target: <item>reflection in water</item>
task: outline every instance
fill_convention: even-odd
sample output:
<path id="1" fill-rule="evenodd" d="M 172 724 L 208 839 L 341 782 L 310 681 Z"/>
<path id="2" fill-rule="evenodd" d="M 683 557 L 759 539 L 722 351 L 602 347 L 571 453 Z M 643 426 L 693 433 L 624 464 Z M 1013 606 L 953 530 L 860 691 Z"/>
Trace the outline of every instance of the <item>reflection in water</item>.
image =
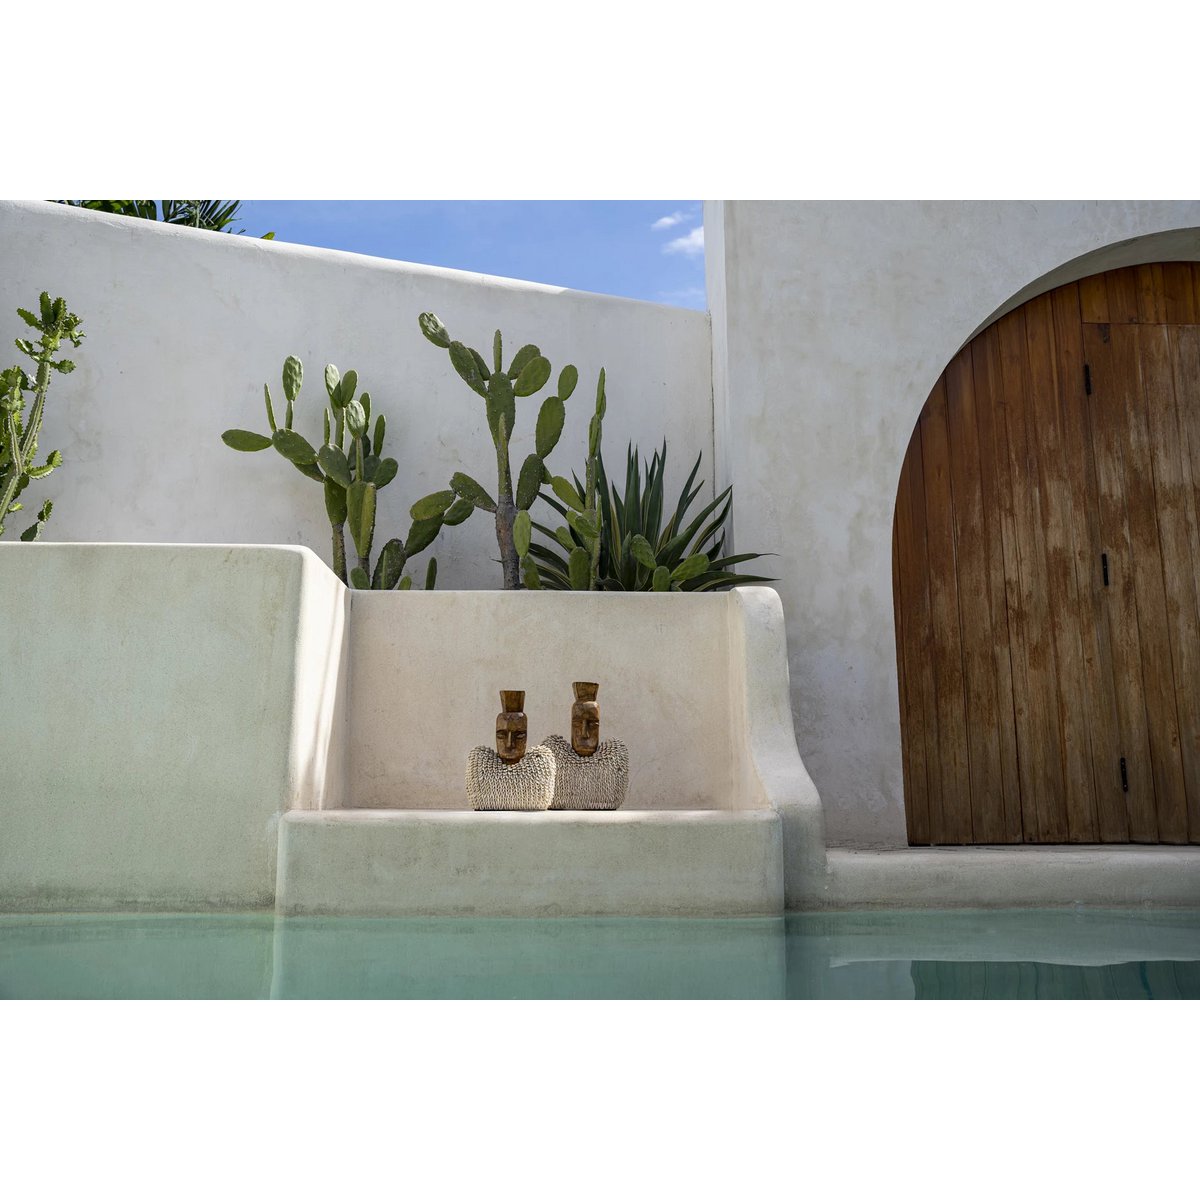
<path id="1" fill-rule="evenodd" d="M 0 998 L 824 998 L 829 999 L 890 998 L 1200 998 L 1200 912 L 1176 910 L 806 913 L 784 919 L 559 919 L 555 920 L 280 918 L 268 914 L 0 916 Z"/>

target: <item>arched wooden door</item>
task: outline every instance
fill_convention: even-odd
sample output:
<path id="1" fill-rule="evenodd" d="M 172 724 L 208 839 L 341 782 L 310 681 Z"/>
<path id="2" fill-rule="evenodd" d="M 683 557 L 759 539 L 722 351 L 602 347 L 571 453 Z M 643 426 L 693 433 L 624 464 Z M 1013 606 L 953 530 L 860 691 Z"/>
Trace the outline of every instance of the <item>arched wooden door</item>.
<path id="1" fill-rule="evenodd" d="M 1166 263 L 1107 272 L 1040 296 L 994 323 L 958 353 L 932 391 L 912 435 L 900 479 L 894 527 L 893 568 L 907 825 L 910 844 L 1200 842 L 1200 264 Z"/>

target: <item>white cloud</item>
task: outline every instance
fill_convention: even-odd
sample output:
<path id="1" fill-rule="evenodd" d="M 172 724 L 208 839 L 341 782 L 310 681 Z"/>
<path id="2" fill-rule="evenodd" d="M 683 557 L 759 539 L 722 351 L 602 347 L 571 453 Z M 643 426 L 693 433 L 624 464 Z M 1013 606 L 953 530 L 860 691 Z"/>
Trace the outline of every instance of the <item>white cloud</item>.
<path id="1" fill-rule="evenodd" d="M 657 220 L 651 225 L 651 229 L 657 231 L 671 228 L 679 224 L 687 219 L 687 213 L 677 211 L 669 215 L 663 217 Z"/>
<path id="2" fill-rule="evenodd" d="M 704 231 L 703 226 L 698 226 L 685 236 L 674 239 L 663 246 L 663 253 L 678 253 L 690 256 L 702 254 L 704 249 Z"/>

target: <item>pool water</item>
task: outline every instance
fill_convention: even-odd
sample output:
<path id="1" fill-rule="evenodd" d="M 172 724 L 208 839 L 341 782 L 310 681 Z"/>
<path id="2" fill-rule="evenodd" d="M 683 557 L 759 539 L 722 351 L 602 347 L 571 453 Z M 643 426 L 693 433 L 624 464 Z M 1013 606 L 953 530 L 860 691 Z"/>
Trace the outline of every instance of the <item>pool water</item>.
<path id="1" fill-rule="evenodd" d="M 1128 999 L 1200 999 L 1200 910 L 1034 910 L 804 914 L 775 919 L 558 919 L 554 920 L 277 918 L 270 914 L 122 915 L 0 915 L 0 998 L 272 998 L 385 998 Z"/>

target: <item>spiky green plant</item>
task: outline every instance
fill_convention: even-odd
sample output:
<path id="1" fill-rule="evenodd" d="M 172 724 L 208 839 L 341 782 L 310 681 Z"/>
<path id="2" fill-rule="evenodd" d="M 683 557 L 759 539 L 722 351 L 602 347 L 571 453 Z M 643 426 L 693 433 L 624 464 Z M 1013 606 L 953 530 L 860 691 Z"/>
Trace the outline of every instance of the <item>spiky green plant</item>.
<path id="1" fill-rule="evenodd" d="M 565 418 L 565 403 L 577 385 L 578 373 L 574 365 L 565 366 L 559 376 L 557 394 L 544 399 L 536 422 L 536 451 L 525 458 L 514 489 L 508 448 L 515 422 L 517 398 L 536 394 L 550 379 L 551 365 L 535 344 L 524 345 L 514 356 L 507 370 L 503 369 L 502 335 L 498 329 L 494 334 L 492 368 L 478 351 L 450 338 L 445 325 L 431 312 L 419 314 L 420 330 L 431 343 L 447 351 L 456 373 L 485 401 L 487 422 L 496 452 L 498 483 L 495 499 L 473 478 L 460 472 L 453 475 L 448 488 L 425 497 L 410 510 L 414 518 L 452 511 L 461 501 L 494 514 L 505 590 L 521 588 L 521 561 L 527 558 L 532 527 L 528 509 L 537 498 L 541 484 L 552 482 L 545 461 L 559 441 Z"/>
<path id="2" fill-rule="evenodd" d="M 16 347 L 36 364 L 33 382 L 19 365 L 0 372 L 0 537 L 7 516 L 24 508 L 18 498 L 32 480 L 47 477 L 63 460 L 58 450 L 49 453 L 44 463 L 37 465 L 36 459 L 51 371 L 65 374 L 74 370 L 75 364 L 64 358 L 55 359 L 64 338 L 77 348 L 84 336 L 80 330 L 80 318 L 69 311 L 62 297 L 51 300 L 47 291 L 40 294 L 38 314 L 19 308 L 17 312 L 24 322 L 40 335 L 36 342 L 23 338 L 16 339 Z M 20 535 L 23 541 L 36 541 L 52 510 L 52 501 L 45 500 L 35 521 Z M 33 407 L 25 415 L 25 393 L 33 389 Z"/>
<path id="3" fill-rule="evenodd" d="M 600 590 L 631 591 L 709 591 L 741 584 L 774 582 L 768 577 L 737 574 L 731 567 L 764 556 L 758 552 L 724 556 L 726 524 L 732 509 L 732 486 L 692 515 L 688 513 L 705 483 L 694 484 L 702 461 L 699 455 L 672 511 L 666 509 L 664 492 L 666 441 L 646 465 L 644 481 L 635 446 L 628 447 L 624 495 L 608 482 L 602 458 L 598 460 L 600 528 L 600 546 L 596 585 Z M 568 521 L 555 530 L 536 522 L 534 528 L 549 539 L 551 544 L 532 543 L 529 554 L 538 564 L 542 587 L 549 590 L 580 590 L 578 574 L 571 571 L 571 558 L 588 547 L 565 506 L 545 493 L 542 498 Z M 575 476 L 575 490 L 580 490 L 579 478 Z"/>
<path id="4" fill-rule="evenodd" d="M 381 549 L 372 570 L 371 553 L 374 542 L 377 494 L 397 477 L 398 462 L 382 455 L 387 422 L 382 412 L 376 416 L 373 436 L 370 431 L 371 401 L 369 392 L 357 393 L 358 376 L 352 369 L 341 375 L 336 365 L 326 365 L 324 376 L 329 402 L 323 413 L 323 441 L 318 449 L 293 428 L 295 406 L 303 381 L 303 365 L 297 357 L 287 357 L 281 374 L 285 407 L 282 428 L 278 424 L 269 385 L 263 385 L 270 435 L 239 429 L 225 430 L 221 439 L 233 449 L 251 453 L 273 447 L 307 477 L 322 485 L 327 513 L 331 525 L 333 567 L 340 580 L 357 589 L 408 590 L 413 578 L 403 572 L 408 561 L 431 544 L 443 525 L 457 524 L 470 515 L 471 505 L 463 502 L 420 518 L 415 515 L 407 539 L 391 538 Z M 356 561 L 348 566 L 344 527 L 349 524 Z M 437 561 L 431 557 L 426 574 L 426 587 L 431 590 L 436 583 Z"/>
<path id="5" fill-rule="evenodd" d="M 584 472 L 585 481 L 581 487 L 577 476 L 573 483 L 560 476 L 551 477 L 551 488 L 561 503 L 554 505 L 566 518 L 571 539 L 576 543 L 568 549 L 566 568 L 571 590 L 597 590 L 599 586 L 599 570 L 605 524 L 604 507 L 597 500 L 602 467 L 600 458 L 603 420 L 606 411 L 605 372 L 602 367 L 598 379 L 595 409 L 589 425 L 588 450 Z M 531 551 L 531 540 L 526 538 L 523 553 L 526 586 L 537 590 L 542 586 L 539 571 Z"/>
<path id="6" fill-rule="evenodd" d="M 57 203 L 95 211 L 150 220 L 219 232 L 245 233 L 245 229 L 231 230 L 230 226 L 238 220 L 242 201 L 195 200 L 61 200 Z M 273 231 L 262 235 L 263 240 L 272 240 L 275 236 Z"/>

